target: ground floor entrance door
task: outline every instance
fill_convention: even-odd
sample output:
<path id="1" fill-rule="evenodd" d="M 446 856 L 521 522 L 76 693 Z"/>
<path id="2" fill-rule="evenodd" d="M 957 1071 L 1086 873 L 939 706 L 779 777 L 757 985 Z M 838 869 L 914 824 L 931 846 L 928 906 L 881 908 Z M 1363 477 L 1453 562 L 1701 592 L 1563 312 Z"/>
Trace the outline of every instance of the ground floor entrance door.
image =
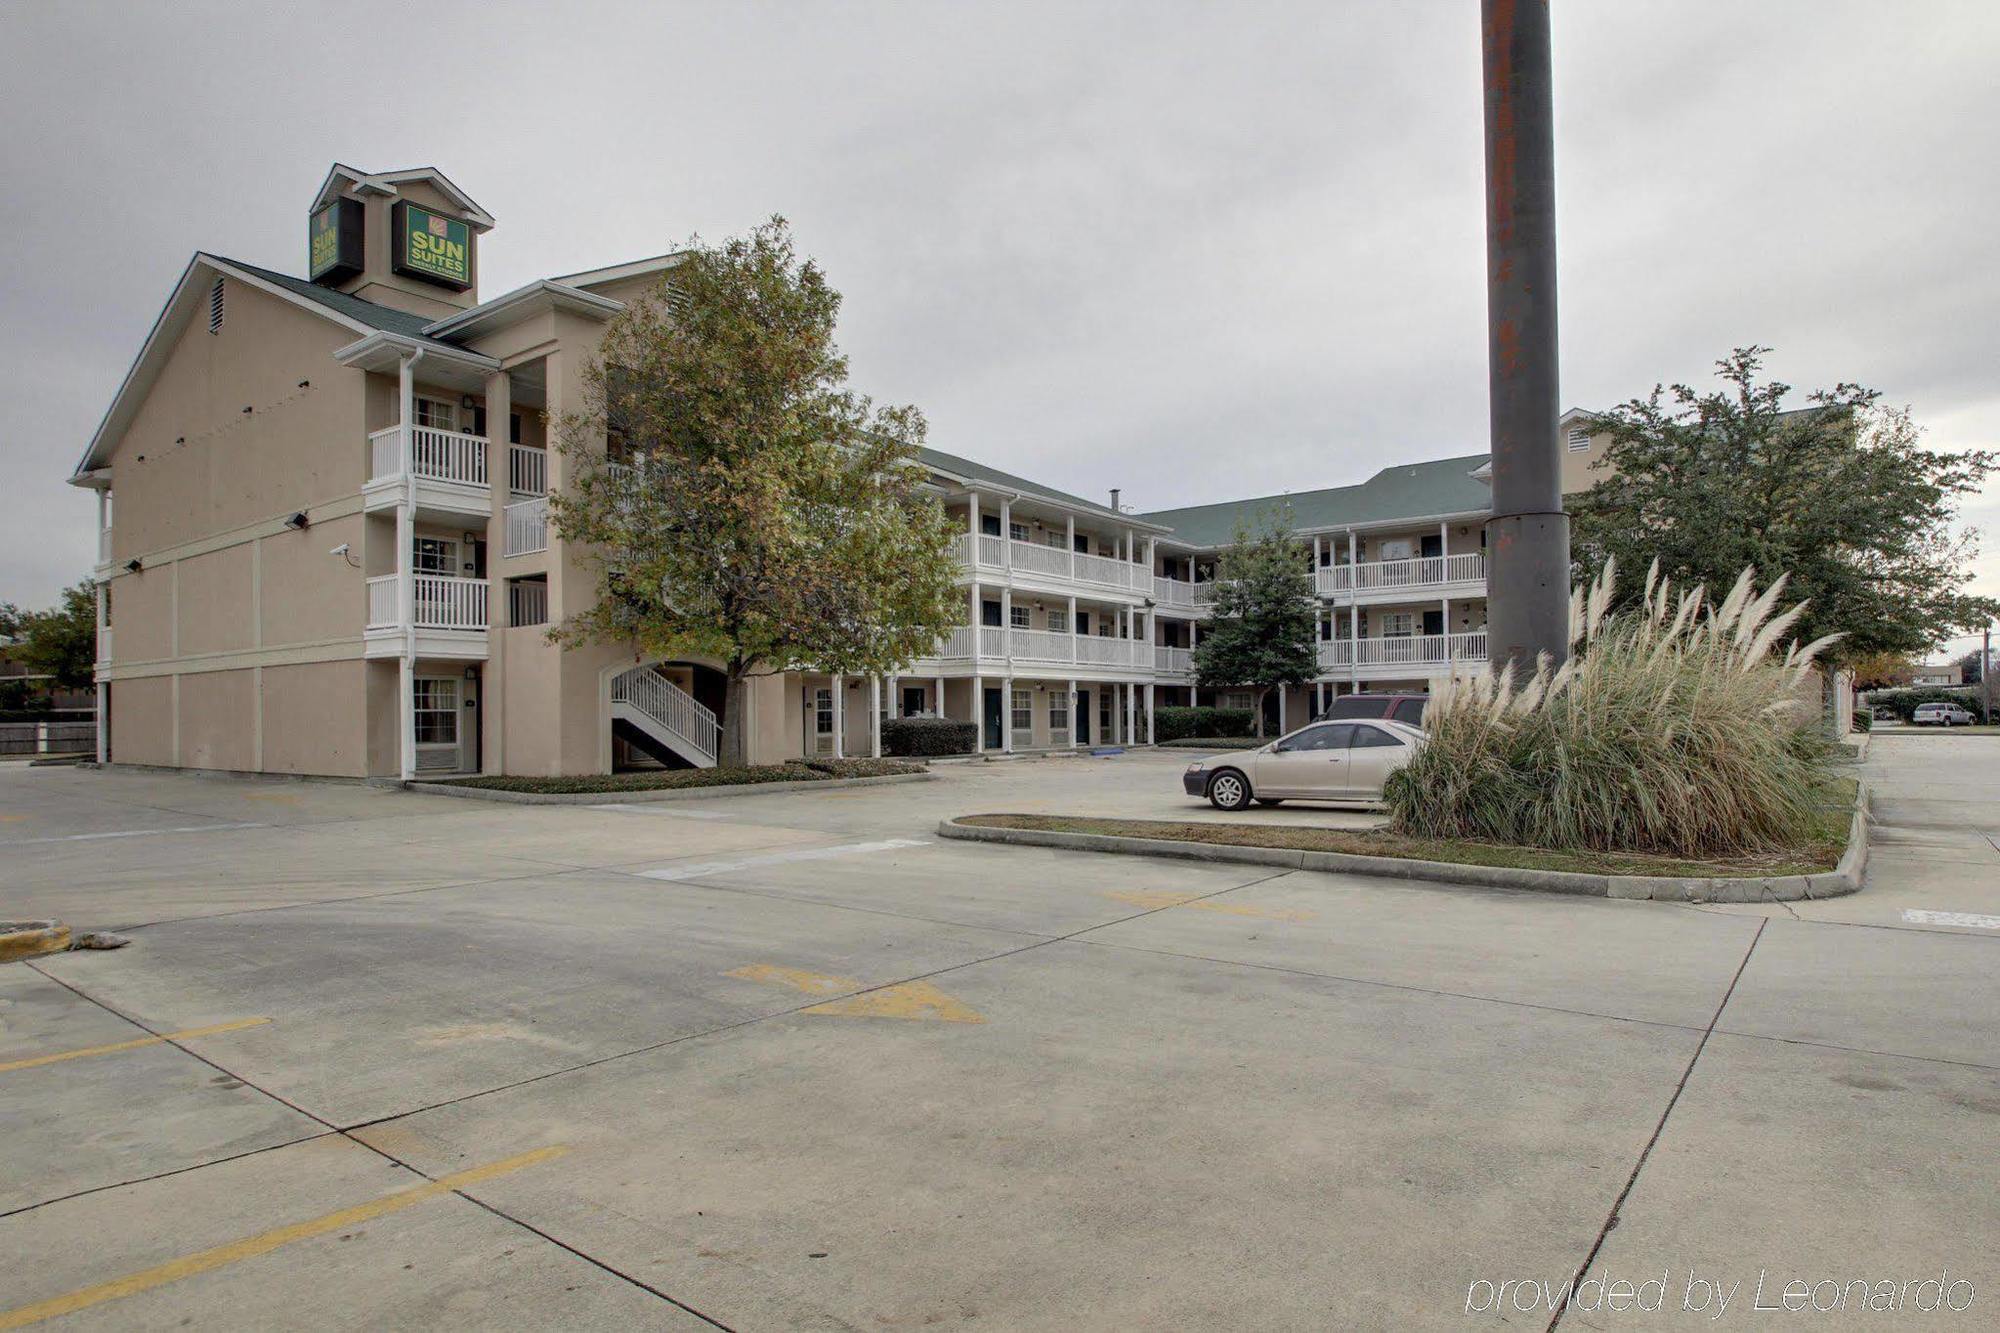
<path id="1" fill-rule="evenodd" d="M 1092 714 L 1091 691 L 1080 689 L 1077 694 L 1074 710 L 1075 725 L 1077 729 L 1076 742 L 1080 745 L 1092 744 Z"/>
<path id="2" fill-rule="evenodd" d="M 998 750 L 1002 744 L 1002 711 L 1003 704 L 1002 691 L 998 688 L 986 687 L 983 692 L 984 746 L 989 749 Z"/>
<path id="3" fill-rule="evenodd" d="M 901 717 L 917 717 L 925 711 L 926 699 L 925 687 L 917 687 L 904 687 L 902 691 L 902 704 Z"/>

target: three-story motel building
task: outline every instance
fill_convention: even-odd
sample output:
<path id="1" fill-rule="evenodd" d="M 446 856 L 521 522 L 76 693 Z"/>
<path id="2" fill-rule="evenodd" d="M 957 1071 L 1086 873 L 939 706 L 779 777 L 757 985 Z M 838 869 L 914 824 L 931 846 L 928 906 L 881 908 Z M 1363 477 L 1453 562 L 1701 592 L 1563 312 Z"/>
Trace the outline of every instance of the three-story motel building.
<path id="1" fill-rule="evenodd" d="M 566 459 L 548 447 L 545 421 L 582 404 L 582 372 L 611 317 L 671 271 L 672 254 L 545 279 L 481 301 L 477 249 L 494 220 L 441 172 L 429 168 L 373 173 L 335 165 L 310 204 L 304 277 L 200 252 L 181 275 L 70 480 L 99 497 L 99 759 L 210 770 L 388 778 L 450 773 L 581 774 L 634 764 L 711 765 L 717 760 L 721 678 L 713 662 L 640 660 L 619 644 L 558 648 L 545 632 L 599 595 L 594 569 L 548 523 L 547 495 L 565 485 Z M 940 500 L 958 523 L 966 619 L 931 655 L 886 678 L 855 679 L 795 671 L 755 679 L 745 700 L 748 761 L 878 752 L 884 717 L 937 714 L 976 722 L 980 750 L 1017 751 L 1146 742 L 1157 706 L 1194 702 L 1248 705 L 1248 691 L 1195 689 L 1191 652 L 1206 616 L 1217 557 L 1241 522 L 1278 507 L 1297 532 L 1320 599 L 1319 679 L 1272 697 L 1273 725 L 1298 724 L 1338 692 L 1427 686 L 1485 663 L 1484 454 L 1392 467 L 1357 485 L 1147 513 L 1086 499 L 940 451 L 921 454 Z M 1566 418 L 1572 491 L 1602 444 Z"/>

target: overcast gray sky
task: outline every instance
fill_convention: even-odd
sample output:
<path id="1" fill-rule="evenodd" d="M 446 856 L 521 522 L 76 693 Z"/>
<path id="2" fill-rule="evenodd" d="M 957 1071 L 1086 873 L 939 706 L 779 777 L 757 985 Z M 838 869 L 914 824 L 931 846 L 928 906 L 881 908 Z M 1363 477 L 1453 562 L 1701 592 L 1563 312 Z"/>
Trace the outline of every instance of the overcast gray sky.
<path id="1" fill-rule="evenodd" d="M 330 6 L 0 3 L 0 350 L 8 380 L 0 454 L 10 480 L 0 538 L 0 599 L 41 606 L 92 563 L 94 502 L 63 483 L 180 270 L 196 248 L 302 273 L 307 203 L 334 159 L 368 170 L 436 164 L 499 220 L 481 248 L 483 290 L 663 251 L 695 232 L 719 238 L 781 211 L 847 297 L 841 333 L 860 389 L 925 409 L 934 445 L 1095 497 L 1114 485 L 1145 509 L 1358 481 L 1385 465 L 1487 446 L 1477 0 L 1279 4 L 342 4 Z M 1557 0 L 1556 49 L 1564 403 L 1595 406 L 1707 371 L 1734 344 L 1768 343 L 1773 372 L 1802 388 L 1854 379 L 1912 407 L 1938 447 L 2000 445 L 2000 271 L 1994 264 L 2000 5 L 1881 0 Z M 2000 548 L 2000 488 L 1965 513 Z M 2000 595 L 2000 549 L 1981 559 L 1981 588 Z"/>

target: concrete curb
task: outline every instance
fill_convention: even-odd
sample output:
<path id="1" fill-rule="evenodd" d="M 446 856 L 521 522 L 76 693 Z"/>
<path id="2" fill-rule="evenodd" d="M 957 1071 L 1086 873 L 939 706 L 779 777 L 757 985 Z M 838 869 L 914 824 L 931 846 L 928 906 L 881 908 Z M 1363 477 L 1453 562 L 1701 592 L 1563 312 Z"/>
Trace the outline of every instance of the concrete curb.
<path id="1" fill-rule="evenodd" d="M 1867 860 L 1867 791 L 1863 785 L 1858 792 L 1846 849 L 1834 870 L 1805 875 L 1733 878 L 1642 877 L 1495 867 L 1338 853 L 968 825 L 951 818 L 940 822 L 937 835 L 950 839 L 1355 874 L 1402 880 L 1432 881 L 1570 895 L 1673 902 L 1753 903 L 1827 898 L 1852 894 L 1860 888 Z"/>
<path id="2" fill-rule="evenodd" d="M 68 950 L 71 946 L 71 931 L 67 925 L 54 921 L 0 921 L 0 964 Z"/>
<path id="3" fill-rule="evenodd" d="M 786 781 L 684 788 L 621 790 L 568 793 L 529 793 L 457 786 L 443 783 L 412 782 L 401 784 L 406 790 L 459 798 L 513 804 L 542 805 L 597 805 L 745 797 L 806 791 L 825 791 L 935 780 L 935 774 L 898 774 L 815 781 Z"/>

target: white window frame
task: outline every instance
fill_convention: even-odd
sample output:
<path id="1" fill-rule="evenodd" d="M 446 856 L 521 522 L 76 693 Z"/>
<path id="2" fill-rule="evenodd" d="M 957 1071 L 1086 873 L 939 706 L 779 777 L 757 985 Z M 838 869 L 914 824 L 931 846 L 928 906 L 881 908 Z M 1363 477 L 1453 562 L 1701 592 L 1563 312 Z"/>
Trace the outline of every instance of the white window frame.
<path id="1" fill-rule="evenodd" d="M 1018 604 L 1010 605 L 1009 628 L 1023 630 L 1032 629 L 1032 617 L 1031 608 Z"/>
<path id="2" fill-rule="evenodd" d="M 1029 543 L 1030 531 L 1027 525 L 1009 520 L 1008 528 L 1011 540 L 1024 543 Z"/>
<path id="3" fill-rule="evenodd" d="M 818 687 L 813 695 L 814 715 L 814 731 L 815 753 L 820 754 L 831 754 L 834 749 L 833 692 L 830 687 Z"/>
<path id="4" fill-rule="evenodd" d="M 418 395 L 414 398 L 413 409 L 416 426 L 456 433 L 458 429 L 458 404 L 451 400 Z"/>
<path id="5" fill-rule="evenodd" d="M 1046 624 L 1049 632 L 1060 633 L 1065 633 L 1069 632 L 1066 608 L 1052 608 L 1046 612 Z"/>
<path id="6" fill-rule="evenodd" d="M 1032 737 L 1033 729 L 1033 690 L 1023 687 L 1015 687 L 1011 693 L 1011 729 L 1018 735 L 1024 733 Z"/>
<path id="7" fill-rule="evenodd" d="M 413 571 L 418 574 L 456 576 L 460 574 L 460 542 L 454 538 L 443 538 L 418 535 L 413 537 L 411 560 Z M 438 559 L 448 552 L 448 557 L 443 568 L 432 567 Z M 426 550 L 427 544 L 435 549 Z"/>
<path id="8" fill-rule="evenodd" d="M 1070 706 L 1067 689 L 1051 692 L 1049 706 L 1049 726 L 1052 733 L 1060 732 L 1067 733 L 1070 726 Z"/>
<path id="9" fill-rule="evenodd" d="M 1219 708 L 1248 711 L 1255 707 L 1252 692 L 1247 690 L 1228 690 L 1220 695 Z"/>
<path id="10" fill-rule="evenodd" d="M 421 748 L 458 750 L 460 736 L 460 681 L 455 677 L 438 677 L 418 676 L 412 680 L 414 725 L 417 745 Z M 448 718 L 449 725 L 441 728 L 449 737 L 425 736 L 426 719 L 435 722 Z"/>
<path id="11" fill-rule="evenodd" d="M 1378 613 L 1380 618 L 1379 637 L 1388 638 L 1415 637 L 1416 628 L 1416 613 L 1408 611 L 1387 611 Z"/>

